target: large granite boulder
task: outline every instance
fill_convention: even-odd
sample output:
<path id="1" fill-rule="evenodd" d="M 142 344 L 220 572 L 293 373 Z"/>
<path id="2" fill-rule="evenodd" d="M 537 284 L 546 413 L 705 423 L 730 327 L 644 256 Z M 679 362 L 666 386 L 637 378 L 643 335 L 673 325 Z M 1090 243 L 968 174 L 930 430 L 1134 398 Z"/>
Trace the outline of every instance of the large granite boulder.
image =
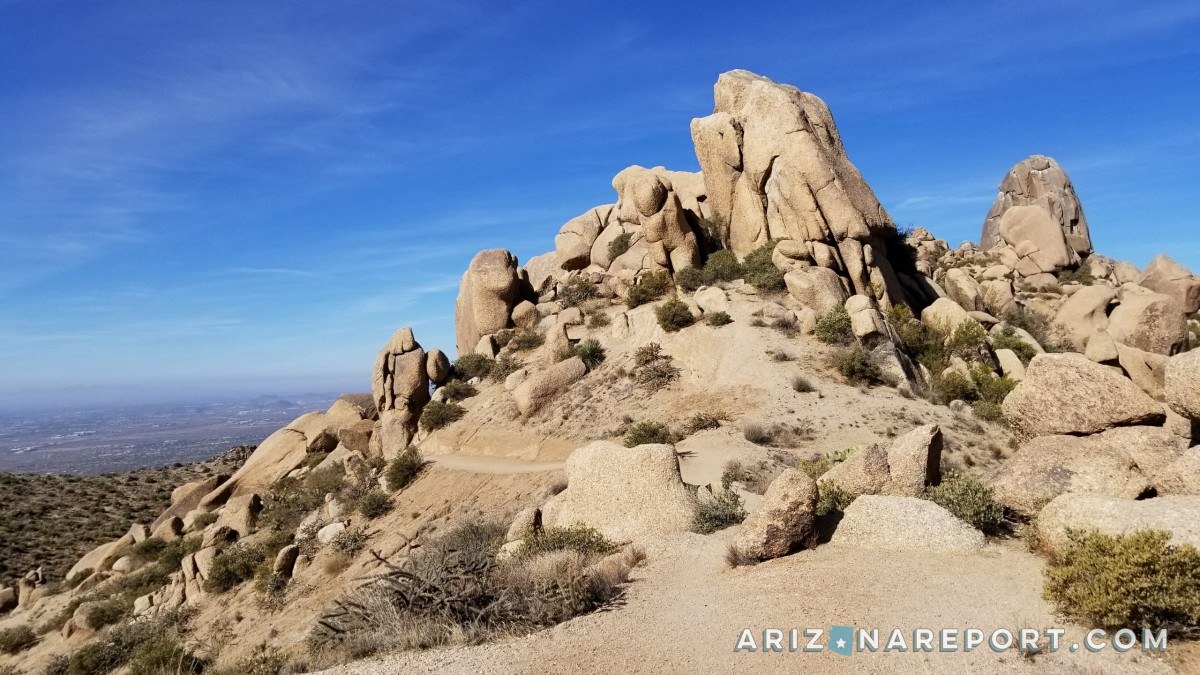
<path id="1" fill-rule="evenodd" d="M 619 197 L 615 210 L 623 229 L 637 228 L 641 231 L 651 260 L 657 266 L 675 272 L 686 267 L 699 267 L 701 262 L 699 241 L 671 177 L 675 172 L 668 172 L 660 168 L 649 169 L 639 166 L 631 166 L 618 173 L 611 182 Z"/>
<path id="2" fill-rule="evenodd" d="M 806 542 L 813 533 L 818 495 L 817 485 L 808 475 L 795 469 L 787 469 L 771 482 L 762 499 L 759 507 L 743 522 L 734 545 L 741 554 L 756 560 L 765 560 L 783 556 Z"/>
<path id="3" fill-rule="evenodd" d="M 1161 406 L 1132 382 L 1106 366 L 1100 365 L 1077 353 L 1039 354 L 1030 362 L 1025 378 L 1005 399 L 1002 405 L 1003 414 L 1021 436 L 1025 438 L 1057 434 L 1080 435 L 1097 433 L 1118 426 L 1145 425 L 1163 425 L 1166 416 Z"/>
<path id="4" fill-rule="evenodd" d="M 592 208 L 587 212 L 570 220 L 564 224 L 555 238 L 555 248 L 556 262 L 560 268 L 567 271 L 585 269 L 591 262 L 591 253 L 593 245 L 600 233 L 604 228 L 613 209 L 612 204 Z"/>
<path id="5" fill-rule="evenodd" d="M 830 541 L 831 544 L 882 550 L 911 551 L 969 551 L 981 549 L 985 543 L 983 534 L 935 503 L 914 497 L 871 495 L 858 496 L 847 508 Z"/>
<path id="6" fill-rule="evenodd" d="M 1172 298 L 1184 313 L 1190 314 L 1200 311 L 1200 277 L 1195 276 L 1185 267 L 1166 255 L 1160 254 L 1154 258 L 1138 280 L 1138 284 Z"/>
<path id="7" fill-rule="evenodd" d="M 1166 365 L 1164 380 L 1164 393 L 1166 401 L 1173 411 L 1186 418 L 1193 420 L 1200 420 L 1200 348 L 1170 357 Z"/>
<path id="8" fill-rule="evenodd" d="M 1118 298 L 1119 303 L 1109 316 L 1107 331 L 1114 340 L 1143 351 L 1166 355 L 1172 355 L 1186 350 L 1188 343 L 1188 332 L 1186 320 L 1179 305 L 1171 296 L 1155 292 L 1133 284 L 1127 284 L 1121 288 Z"/>
<path id="9" fill-rule="evenodd" d="M 478 252 L 470 263 L 461 281 L 455 312 L 456 346 L 459 355 L 469 354 L 474 350 L 481 337 L 494 333 L 509 326 L 511 311 L 517 299 L 519 288 L 517 260 L 509 251 L 502 249 L 492 249 Z"/>
<path id="10" fill-rule="evenodd" d="M 414 337 L 410 327 L 399 329 L 377 355 L 372 380 L 372 393 L 379 411 L 381 449 L 385 458 L 395 458 L 406 449 L 417 432 L 419 419 L 425 404 L 430 400 L 428 371 L 426 354 Z"/>
<path id="11" fill-rule="evenodd" d="M 1086 219 L 1072 183 L 1066 173 L 1056 161 L 1049 157 L 1034 155 L 1023 160 L 1011 168 L 1000 184 L 999 193 L 984 222 L 980 247 L 986 251 L 1004 243 L 1014 244 L 1005 240 L 1001 231 L 1003 218 L 1014 208 L 1025 206 L 1035 206 L 1046 214 L 1045 223 L 1051 223 L 1059 229 L 1063 239 L 1073 254 L 1086 255 L 1093 251 Z"/>
<path id="12" fill-rule="evenodd" d="M 1053 320 L 1073 346 L 1080 350 L 1086 349 L 1090 339 L 1096 332 L 1105 330 L 1109 322 L 1108 315 L 1109 307 L 1116 301 L 1117 291 L 1114 287 L 1103 285 L 1084 286 L 1063 301 Z"/>
<path id="13" fill-rule="evenodd" d="M 1200 549 L 1200 496 L 1167 496 L 1141 500 L 1133 500 L 1104 495 L 1080 493 L 1062 494 L 1047 504 L 1038 515 L 1037 529 L 1040 542 L 1051 554 L 1061 552 L 1069 542 L 1068 533 L 1072 531 L 1087 532 L 1091 531 L 1114 535 L 1126 534 L 1141 530 L 1157 530 L 1169 532 L 1171 544 L 1180 545 L 1187 544 Z"/>
<path id="14" fill-rule="evenodd" d="M 588 369 L 580 357 L 572 357 L 530 376 L 513 389 L 512 394 L 518 409 L 524 416 L 537 410 L 563 390 L 586 375 Z"/>
<path id="15" fill-rule="evenodd" d="M 898 438 L 887 448 L 877 444 L 858 449 L 819 478 L 819 485 L 831 484 L 852 495 L 879 494 L 914 497 L 921 495 L 926 487 L 939 483 L 941 478 L 940 470 L 943 436 L 939 426 L 930 424 L 918 427 Z"/>

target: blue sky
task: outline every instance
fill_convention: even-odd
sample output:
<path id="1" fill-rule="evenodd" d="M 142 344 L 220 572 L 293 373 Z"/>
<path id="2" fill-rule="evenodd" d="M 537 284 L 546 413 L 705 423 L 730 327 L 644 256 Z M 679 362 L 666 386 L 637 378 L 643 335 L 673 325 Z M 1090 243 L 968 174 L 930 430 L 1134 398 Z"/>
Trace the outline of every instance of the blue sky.
<path id="1" fill-rule="evenodd" d="M 1200 238 L 1195 236 L 1200 178 L 1200 7 L 1196 2 L 890 3 L 623 3 L 121 2 L 0 1 L 0 405 L 123 401 L 247 392 L 367 389 L 374 354 L 397 327 L 412 324 L 425 347 L 453 347 L 453 304 L 458 278 L 476 250 L 503 246 L 525 259 L 548 249 L 561 222 L 613 198 L 611 176 L 629 164 L 697 170 L 687 123 L 712 111 L 712 85 L 720 71 L 744 67 L 817 94 L 830 105 L 851 156 L 897 223 L 922 225 L 954 244 L 976 238 L 998 183 L 1011 164 L 1034 152 L 1056 156 L 1076 183 L 1099 251 L 1143 265 L 1161 249 L 1200 272 Z"/>

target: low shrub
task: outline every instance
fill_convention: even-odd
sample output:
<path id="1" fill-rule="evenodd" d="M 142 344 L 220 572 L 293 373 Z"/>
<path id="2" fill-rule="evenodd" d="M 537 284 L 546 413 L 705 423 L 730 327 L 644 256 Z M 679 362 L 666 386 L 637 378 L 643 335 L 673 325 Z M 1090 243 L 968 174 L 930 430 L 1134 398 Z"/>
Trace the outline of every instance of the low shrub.
<path id="1" fill-rule="evenodd" d="M 665 332 L 676 332 L 693 324 L 695 320 L 687 304 L 676 298 L 672 298 L 661 304 L 656 310 L 656 317 L 659 325 Z"/>
<path id="2" fill-rule="evenodd" d="M 511 374 L 524 367 L 522 362 L 508 354 L 502 354 L 492 362 L 491 368 L 488 374 L 488 379 L 497 382 L 502 382 Z"/>
<path id="3" fill-rule="evenodd" d="M 843 512 L 854 500 L 855 496 L 831 481 L 818 485 L 818 499 L 815 511 L 816 515 L 823 516 L 837 512 Z"/>
<path id="4" fill-rule="evenodd" d="M 390 497 L 381 491 L 377 490 L 372 490 L 357 501 L 357 511 L 367 519 L 373 519 L 381 516 L 391 511 L 393 507 L 393 503 Z"/>
<path id="5" fill-rule="evenodd" d="M 204 583 L 204 590 L 213 593 L 224 593 L 253 578 L 257 567 L 266 561 L 267 556 L 265 550 L 260 546 L 242 543 L 237 543 L 224 549 L 214 558 Z"/>
<path id="6" fill-rule="evenodd" d="M 725 557 L 725 562 L 728 567 L 734 568 L 744 566 L 750 566 L 755 565 L 758 561 L 746 555 L 733 543 L 729 543 L 726 548 Z"/>
<path id="7" fill-rule="evenodd" d="M 678 287 L 689 292 L 693 292 L 710 283 L 705 274 L 701 269 L 693 267 L 688 267 L 678 270 L 675 274 L 675 282 Z"/>
<path id="8" fill-rule="evenodd" d="M 844 306 L 839 305 L 820 316 L 814 325 L 814 336 L 823 343 L 834 345 L 849 345 L 855 341 L 850 317 Z"/>
<path id="9" fill-rule="evenodd" d="M 566 527 L 548 527 L 523 540 L 523 544 L 513 553 L 516 558 L 529 557 L 551 552 L 564 551 L 574 551 L 587 556 L 601 556 L 609 554 L 616 550 L 616 545 L 593 528 L 581 525 L 573 525 Z"/>
<path id="10" fill-rule="evenodd" d="M 803 460 L 797 463 L 797 468 L 807 474 L 815 481 L 835 466 L 846 460 L 852 452 L 857 451 L 858 447 L 818 456 L 807 460 Z"/>
<path id="11" fill-rule="evenodd" d="M 744 422 L 742 428 L 743 436 L 746 440 L 759 445 L 768 445 L 773 439 L 769 429 L 762 424 L 757 422 Z"/>
<path id="12" fill-rule="evenodd" d="M 577 356 L 581 359 L 589 371 L 593 370 L 601 364 L 606 358 L 606 349 L 595 339 L 589 338 L 562 350 L 557 354 L 559 362 Z"/>
<path id="13" fill-rule="evenodd" d="M 602 308 L 597 308 L 587 312 L 587 326 L 595 328 L 605 327 L 611 325 L 611 319 L 607 312 Z"/>
<path id="14" fill-rule="evenodd" d="M 795 317 L 785 315 L 775 318 L 771 323 L 771 327 L 783 333 L 790 338 L 796 336 L 799 332 Z"/>
<path id="15" fill-rule="evenodd" d="M 595 283 L 581 276 L 576 276 L 569 279 L 561 288 L 557 297 L 566 307 L 577 307 L 598 296 L 598 289 Z"/>
<path id="16" fill-rule="evenodd" d="M 422 429 L 428 432 L 436 431 L 462 418 L 466 411 L 463 407 L 453 402 L 432 401 L 426 404 L 419 420 L 419 424 Z"/>
<path id="17" fill-rule="evenodd" d="M 264 509 L 259 518 L 259 522 L 262 527 L 280 531 L 293 531 L 308 514 L 323 505 L 326 494 L 340 492 L 344 481 L 344 469 L 340 463 L 324 469 L 313 471 L 301 478 L 285 477 L 277 481 L 264 498 Z"/>
<path id="18" fill-rule="evenodd" d="M 643 366 L 663 358 L 669 358 L 662 353 L 661 345 L 657 343 L 650 343 L 639 348 L 635 351 L 634 360 L 636 366 Z"/>
<path id="19" fill-rule="evenodd" d="M 87 608 L 85 615 L 85 619 L 88 625 L 94 629 L 115 624 L 125 617 L 132 609 L 132 600 L 118 596 L 100 601 Z"/>
<path id="20" fill-rule="evenodd" d="M 665 270 L 645 274 L 638 278 L 635 284 L 630 288 L 626 303 L 629 308 L 634 308 L 657 299 L 667 292 L 670 287 L 671 282 L 669 274 Z"/>
<path id="21" fill-rule="evenodd" d="M 453 371 L 458 375 L 459 379 L 466 381 L 477 377 L 484 378 L 488 376 L 493 366 L 494 361 L 487 356 L 480 354 L 467 354 L 460 357 L 453 362 Z"/>
<path id="22" fill-rule="evenodd" d="M 29 648 L 37 642 L 37 637 L 32 629 L 29 625 L 24 624 L 0 630 L 0 653 L 9 654 L 16 654 Z"/>
<path id="23" fill-rule="evenodd" d="M 1002 407 L 1001 405 L 987 401 L 980 400 L 971 404 L 973 414 L 978 418 L 984 421 L 995 423 L 1003 423 L 1005 420 Z"/>
<path id="24" fill-rule="evenodd" d="M 721 419 L 714 415 L 706 413 L 695 413 L 682 428 L 683 435 L 687 436 L 698 432 L 704 430 L 719 428 Z"/>
<path id="25" fill-rule="evenodd" d="M 1071 532 L 1069 543 L 1061 553 L 1051 559 L 1045 571 L 1044 595 L 1064 616 L 1109 630 L 1121 628 L 1184 629 L 1200 626 L 1200 551 L 1190 545 L 1171 545 L 1169 532 L 1143 530 L 1120 535 Z"/>
<path id="26" fill-rule="evenodd" d="M 413 446 L 409 446 L 398 456 L 389 462 L 384 472 L 384 477 L 388 488 L 393 491 L 400 490 L 408 486 L 417 476 L 424 466 L 425 462 L 419 450 Z"/>
<path id="27" fill-rule="evenodd" d="M 870 386 L 884 383 L 882 371 L 870 353 L 860 346 L 856 346 L 840 350 L 832 356 L 832 366 L 851 383 Z"/>
<path id="28" fill-rule="evenodd" d="M 614 260 L 624 254 L 630 249 L 632 242 L 632 232 L 622 232 L 609 242 L 607 250 L 610 261 Z"/>
<path id="29" fill-rule="evenodd" d="M 193 520 L 193 529 L 198 531 L 203 529 L 216 522 L 219 517 L 216 513 L 206 512 L 195 516 Z"/>
<path id="30" fill-rule="evenodd" d="M 771 240 L 747 254 L 741 264 L 745 280 L 760 291 L 766 293 L 782 291 L 785 286 L 783 272 L 777 268 L 772 260 L 772 256 L 777 240 Z"/>
<path id="31" fill-rule="evenodd" d="M 1095 279 L 1091 271 L 1091 266 L 1085 262 L 1075 269 L 1063 269 L 1057 272 L 1056 276 L 1059 284 L 1076 283 L 1087 286 L 1094 285 Z"/>
<path id="32" fill-rule="evenodd" d="M 956 370 L 948 372 L 934 378 L 933 388 L 939 402 L 944 405 L 956 400 L 973 401 L 978 399 L 978 392 L 971 378 L 964 375 Z"/>
<path id="33" fill-rule="evenodd" d="M 951 475 L 944 478 L 940 484 L 926 489 L 925 497 L 941 506 L 963 521 L 988 534 L 996 534 L 1000 532 L 1004 521 L 1004 508 L 995 500 L 992 488 L 975 478 L 965 475 Z"/>
<path id="34" fill-rule="evenodd" d="M 815 391 L 815 387 L 809 379 L 799 374 L 794 374 L 789 377 L 789 384 L 794 391 L 800 393 L 809 393 Z"/>
<path id="35" fill-rule="evenodd" d="M 992 338 L 992 346 L 994 350 L 1007 349 L 1013 351 L 1023 364 L 1028 365 L 1038 351 L 1030 344 L 1018 336 L 1014 327 L 1006 324 L 1001 329 L 997 335 Z"/>
<path id="36" fill-rule="evenodd" d="M 711 253 L 705 263 L 703 269 L 708 285 L 719 281 L 728 282 L 742 277 L 744 273 L 742 266 L 733 252 L 725 248 Z"/>
<path id="37" fill-rule="evenodd" d="M 544 344 L 545 338 L 542 334 L 535 330 L 525 329 L 515 332 L 507 344 L 515 351 L 522 351 L 534 349 Z"/>
<path id="38" fill-rule="evenodd" d="M 364 531 L 357 527 L 354 527 L 343 530 L 337 534 L 330 540 L 329 545 L 332 550 L 350 556 L 355 555 L 365 547 L 367 540 L 367 536 Z"/>
<path id="39" fill-rule="evenodd" d="M 626 432 L 624 438 L 624 445 L 631 448 L 639 445 L 650 444 L 670 444 L 676 440 L 667 426 L 656 422 L 639 422 L 631 425 Z"/>
<path id="40" fill-rule="evenodd" d="M 710 499 L 699 501 L 693 521 L 692 530 L 701 534 L 707 534 L 741 523 L 745 518 L 747 514 L 744 507 L 742 498 L 732 490 L 727 489 Z"/>
<path id="41" fill-rule="evenodd" d="M 679 368 L 674 365 L 670 359 L 660 359 L 637 369 L 634 378 L 637 384 L 647 388 L 658 389 L 665 387 L 678 378 L 680 374 Z"/>
<path id="42" fill-rule="evenodd" d="M 710 326 L 719 327 L 727 325 L 733 322 L 733 321 L 729 314 L 723 311 L 710 313 L 705 315 L 705 323 Z"/>
<path id="43" fill-rule="evenodd" d="M 441 388 L 444 393 L 445 400 L 455 402 L 467 399 L 478 394 L 478 390 L 470 384 L 458 379 L 451 379 L 444 384 Z"/>
<path id="44" fill-rule="evenodd" d="M 969 362 L 979 360 L 981 354 L 985 349 L 987 342 L 987 331 L 975 320 L 963 320 L 954 328 L 946 342 L 946 350 L 949 355 L 959 357 Z"/>
<path id="45" fill-rule="evenodd" d="M 167 672 L 173 675 L 198 674 L 204 672 L 208 663 L 187 650 L 176 637 L 169 635 L 161 635 L 141 643 L 131 654 L 128 663 L 130 675 L 162 675 Z"/>
<path id="46" fill-rule="evenodd" d="M 179 646 L 190 612 L 186 610 L 174 610 L 150 619 L 118 624 L 95 640 L 74 651 L 65 662 L 66 675 L 105 675 L 126 665 L 131 675 L 147 675 L 165 672 L 176 673 L 200 673 L 206 664 Z M 159 668 L 159 660 L 170 653 L 178 658 L 165 668 Z M 52 665 L 60 670 L 64 664 L 60 660 Z M 173 646 L 166 645 L 167 641 L 175 642 Z"/>

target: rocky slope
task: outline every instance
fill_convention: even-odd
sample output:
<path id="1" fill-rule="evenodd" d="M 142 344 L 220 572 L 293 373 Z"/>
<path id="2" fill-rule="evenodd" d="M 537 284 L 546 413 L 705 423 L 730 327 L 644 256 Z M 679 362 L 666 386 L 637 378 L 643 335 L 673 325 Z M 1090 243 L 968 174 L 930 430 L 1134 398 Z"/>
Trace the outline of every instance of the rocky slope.
<path id="1" fill-rule="evenodd" d="M 927 497 L 945 479 L 970 473 L 992 490 L 1004 513 L 984 528 L 995 536 L 1040 513 L 1034 535 L 1053 551 L 1068 526 L 1116 533 L 1151 527 L 1168 531 L 1177 543 L 1200 543 L 1187 515 L 1200 506 L 1198 354 L 1200 279 L 1161 255 L 1144 270 L 1094 253 L 1083 208 L 1066 171 L 1051 159 L 1034 155 L 1011 168 L 983 222 L 981 242 L 952 248 L 925 230 L 899 231 L 846 154 L 829 110 L 818 97 L 740 70 L 717 79 L 714 112 L 690 125 L 701 173 L 631 166 L 613 177 L 614 203 L 590 208 L 561 227 L 552 250 L 523 263 L 506 250 L 481 251 L 467 265 L 456 306 L 456 361 L 419 343 L 410 328 L 399 329 L 378 353 L 369 394 L 343 397 L 327 411 L 307 414 L 269 437 L 232 477 L 183 485 L 162 514 L 84 556 L 72 567 L 69 591 L 34 573 L 22 580 L 2 626 L 45 626 L 41 641 L 8 660 L 30 671 L 107 639 L 88 607 L 125 598 L 120 622 L 148 622 L 188 608 L 187 648 L 225 666 L 280 653 L 311 668 L 322 663 L 311 641 L 345 592 L 383 582 L 368 580 L 457 522 L 503 521 L 503 553 L 512 555 L 546 532 L 583 525 L 649 559 L 629 593 L 637 612 L 618 608 L 552 630 L 576 651 L 604 636 L 669 629 L 686 641 L 686 617 L 701 612 L 690 659 L 727 658 L 736 622 L 785 624 L 778 599 L 742 601 L 747 588 L 777 583 L 784 598 L 824 597 L 809 618 L 820 625 L 839 620 L 905 625 L 976 619 L 985 624 L 1051 619 L 1033 584 L 1041 561 L 979 531 Z M 944 595 L 907 582 L 886 585 L 867 600 L 819 575 L 788 575 L 809 563 L 846 571 L 923 570 L 930 590 L 961 583 L 966 570 L 997 583 L 989 594 Z M 404 667 L 471 669 L 498 655 L 518 671 L 548 671 L 516 645 L 402 659 Z M 714 535 L 687 534 L 707 504 L 743 503 L 746 521 Z M 647 648 L 616 660 L 587 651 L 591 671 L 623 666 L 672 671 L 695 662 L 659 658 Z M 146 541 L 187 542 L 177 560 L 146 584 Z M 979 653 L 966 661 L 922 662 L 930 670 L 998 669 L 1019 656 Z M 215 583 L 246 550 L 257 551 L 261 583 Z M 1169 669 L 1164 661 L 1113 656 L 1087 665 L 1115 671 Z M 394 480 L 412 445 L 435 461 L 410 482 Z M 675 596 L 695 565 L 705 606 Z M 727 542 L 735 559 L 762 565 L 727 570 L 718 560 Z M 364 507 L 366 496 L 382 494 L 391 510 Z M 995 608 L 1021 598 L 1006 617 Z M 1049 664 L 1074 667 L 1063 654 Z"/>

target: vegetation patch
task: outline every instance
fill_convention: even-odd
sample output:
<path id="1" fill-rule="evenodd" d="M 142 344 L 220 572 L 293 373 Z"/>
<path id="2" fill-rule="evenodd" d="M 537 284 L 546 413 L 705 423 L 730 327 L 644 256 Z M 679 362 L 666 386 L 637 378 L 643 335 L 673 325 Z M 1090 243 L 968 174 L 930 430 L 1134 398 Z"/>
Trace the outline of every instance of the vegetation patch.
<path id="1" fill-rule="evenodd" d="M 481 354 L 467 354 L 460 357 L 453 362 L 453 371 L 457 374 L 459 379 L 467 381 L 477 377 L 482 379 L 487 377 L 490 373 L 494 363 L 493 359 Z"/>
<path id="2" fill-rule="evenodd" d="M 826 481 L 825 483 L 818 485 L 818 499 L 815 511 L 816 515 L 823 516 L 833 513 L 843 512 L 854 501 L 855 496 L 831 481 Z"/>
<path id="3" fill-rule="evenodd" d="M 610 261 L 617 259 L 631 248 L 633 236 L 631 232 L 622 232 L 609 242 L 607 249 Z"/>
<path id="4" fill-rule="evenodd" d="M 702 534 L 708 534 L 741 523 L 745 518 L 747 514 L 741 497 L 731 489 L 725 489 L 719 494 L 699 502 L 693 521 L 692 530 Z"/>
<path id="5" fill-rule="evenodd" d="M 429 433 L 442 428 L 460 419 L 465 415 L 466 411 L 463 407 L 453 402 L 430 401 L 423 409 L 419 422 L 421 428 Z"/>
<path id="6" fill-rule="evenodd" d="M 37 641 L 37 637 L 31 627 L 25 624 L 0 630 L 0 653 L 9 654 L 16 654 L 34 645 Z"/>
<path id="7" fill-rule="evenodd" d="M 852 328 L 850 316 L 844 306 L 839 305 L 820 316 L 814 326 L 814 336 L 819 340 L 827 344 L 844 346 L 852 344 L 855 340 Z"/>
<path id="8" fill-rule="evenodd" d="M 1000 534 L 1004 524 L 1004 508 L 995 500 L 992 488 L 973 477 L 955 473 L 946 476 L 938 486 L 926 488 L 925 497 L 944 508 L 963 521 L 988 534 Z"/>
<path id="9" fill-rule="evenodd" d="M 634 308 L 657 299 L 666 293 L 671 284 L 670 275 L 664 270 L 643 274 L 629 290 L 626 304 L 630 308 Z"/>
<path id="10" fill-rule="evenodd" d="M 578 356 L 589 371 L 594 370 L 604 361 L 607 355 L 603 346 L 596 339 L 590 338 L 569 346 L 558 353 L 558 360 L 561 361 Z"/>
<path id="11" fill-rule="evenodd" d="M 672 444 L 676 440 L 668 427 L 660 423 L 647 421 L 634 423 L 629 427 L 624 436 L 624 445 L 629 448 L 647 444 Z"/>
<path id="12" fill-rule="evenodd" d="M 883 383 L 883 374 L 881 369 L 869 352 L 859 345 L 842 349 L 834 353 L 831 358 L 831 364 L 849 383 L 871 386 Z"/>
<path id="13" fill-rule="evenodd" d="M 665 332 L 676 332 L 693 324 L 695 320 L 688 305 L 677 298 L 672 298 L 661 304 L 656 310 L 656 317 L 659 325 Z"/>
<path id="14" fill-rule="evenodd" d="M 514 553 L 515 557 L 529 557 L 551 552 L 572 551 L 588 556 L 600 556 L 607 555 L 615 551 L 618 547 L 593 528 L 580 525 L 574 525 L 566 527 L 548 527 L 525 539 L 522 544 Z"/>
<path id="15" fill-rule="evenodd" d="M 478 390 L 472 385 L 459 379 L 451 379 L 444 384 L 441 388 L 446 400 L 455 402 L 467 399 L 478 394 Z"/>
<path id="16" fill-rule="evenodd" d="M 705 323 L 710 326 L 715 327 L 719 327 L 727 325 L 733 322 L 733 320 L 727 312 L 721 311 L 705 314 Z"/>
<path id="17" fill-rule="evenodd" d="M 992 345 L 994 350 L 1007 349 L 1012 350 L 1024 365 L 1028 365 L 1037 354 L 1037 350 L 1029 343 L 1018 336 L 1014 327 L 1006 324 L 1001 329 L 997 335 L 992 338 Z"/>
<path id="18" fill-rule="evenodd" d="M 413 446 L 409 446 L 401 454 L 389 462 L 384 472 L 385 481 L 389 489 L 395 491 L 404 489 L 417 477 L 424 466 L 425 462 L 419 450 Z"/>
<path id="19" fill-rule="evenodd" d="M 541 333 L 535 330 L 527 329 L 523 329 L 513 333 L 513 334 L 507 345 L 514 351 L 524 351 L 534 349 L 544 344 L 545 338 Z"/>
<path id="20" fill-rule="evenodd" d="M 598 296 L 599 292 L 595 283 L 582 276 L 573 276 L 559 289 L 558 298 L 566 307 L 577 307 Z"/>
<path id="21" fill-rule="evenodd" d="M 746 281 L 762 292 L 767 293 L 779 292 L 785 289 L 784 274 L 772 261 L 772 255 L 778 240 L 771 240 L 747 254 L 742 262 L 743 275 Z"/>

